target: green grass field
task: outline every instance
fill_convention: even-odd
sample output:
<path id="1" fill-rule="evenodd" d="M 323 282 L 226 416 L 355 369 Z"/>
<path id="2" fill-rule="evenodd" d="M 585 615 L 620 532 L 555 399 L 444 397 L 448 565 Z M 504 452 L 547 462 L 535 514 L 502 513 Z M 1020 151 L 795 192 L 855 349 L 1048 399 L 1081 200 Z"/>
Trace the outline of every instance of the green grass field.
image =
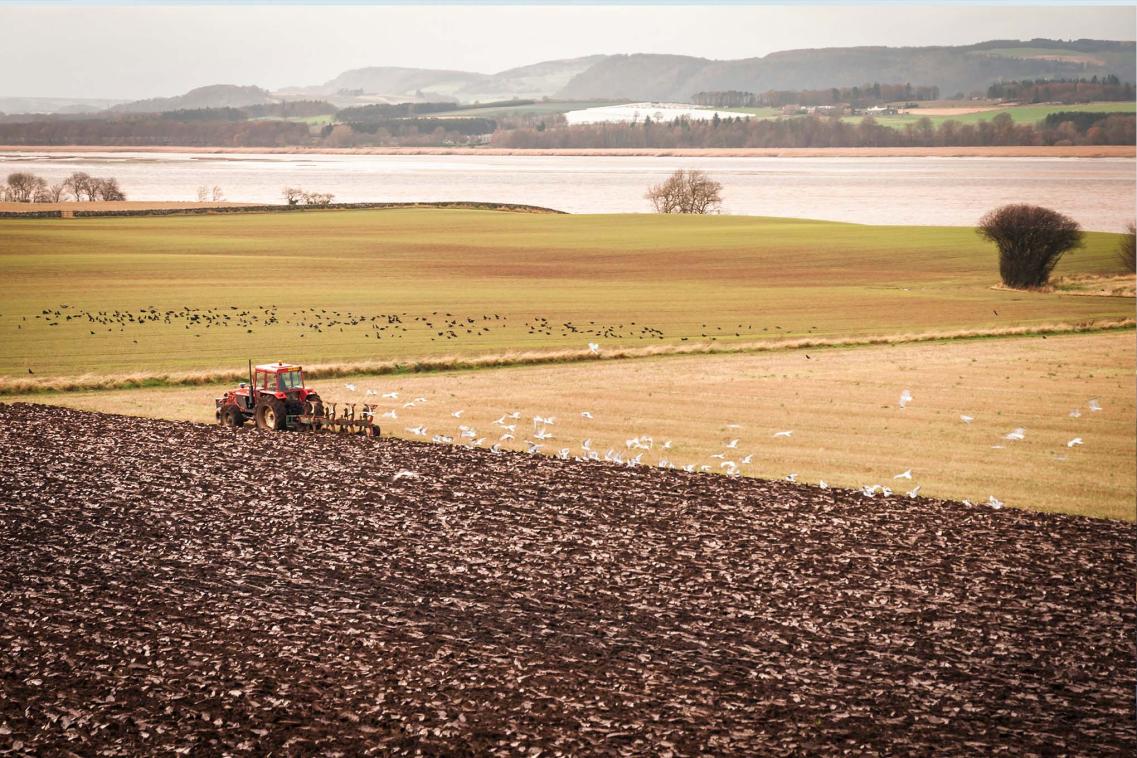
<path id="1" fill-rule="evenodd" d="M 1010 115 L 1016 122 L 1033 124 L 1046 118 L 1049 114 L 1057 112 L 1071 112 L 1134 113 L 1136 104 L 1132 102 L 1097 102 L 1091 103 L 1067 105 L 1045 104 L 1022 105 L 980 112 L 947 116 L 927 116 L 936 127 L 948 120 L 973 124 L 982 121 L 990 121 L 1002 112 Z M 873 117 L 878 123 L 891 127 L 902 127 L 908 124 L 914 124 L 922 117 L 918 107 L 905 115 Z M 864 116 L 845 117 L 845 121 L 860 122 Z"/>
<path id="2" fill-rule="evenodd" d="M 966 330 L 1132 317 L 1133 299 L 994 290 L 997 279 L 994 249 L 966 228 L 875 227 L 817 221 L 725 216 L 585 215 L 516 214 L 486 211 L 414 209 L 188 217 L 0 220 L 0 264 L 9 278 L 0 298 L 0 375 L 23 378 L 97 373 L 240 368 L 247 357 L 323 363 L 430 356 L 481 355 L 520 350 L 583 350 L 590 341 L 604 348 L 745 343 L 798 338 L 825 339 Z M 1057 274 L 1116 273 L 1117 234 L 1089 233 L 1086 247 L 1064 258 Z"/>

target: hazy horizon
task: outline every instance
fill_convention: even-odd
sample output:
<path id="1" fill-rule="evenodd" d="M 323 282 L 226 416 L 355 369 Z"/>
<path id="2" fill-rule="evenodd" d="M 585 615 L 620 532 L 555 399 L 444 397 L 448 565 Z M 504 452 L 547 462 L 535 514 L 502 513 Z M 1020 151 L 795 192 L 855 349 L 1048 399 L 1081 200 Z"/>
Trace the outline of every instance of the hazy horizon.
<path id="1" fill-rule="evenodd" d="M 0 81 L 0 96 L 129 99 L 170 96 L 209 84 L 257 85 L 271 90 L 324 83 L 346 70 L 375 66 L 445 69 L 492 73 L 543 61 L 599 54 L 659 53 L 725 59 L 760 57 L 782 50 L 818 47 L 964 45 L 992 39 L 1077 38 L 1133 40 L 1137 11 L 1133 6 L 1062 7 L 906 6 L 550 6 L 297 6 L 245 5 L 232 7 L 216 6 L 0 6 L 0 44 L 11 60 L 36 62 Z"/>

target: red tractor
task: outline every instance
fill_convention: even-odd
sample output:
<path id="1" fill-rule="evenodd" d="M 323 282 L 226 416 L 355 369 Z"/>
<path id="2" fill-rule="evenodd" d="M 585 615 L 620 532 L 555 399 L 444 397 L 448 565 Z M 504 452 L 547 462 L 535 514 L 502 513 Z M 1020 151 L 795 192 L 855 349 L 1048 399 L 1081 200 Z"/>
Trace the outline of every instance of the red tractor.
<path id="1" fill-rule="evenodd" d="M 235 428 L 242 426 L 251 419 L 259 430 L 328 431 L 364 434 L 371 437 L 379 436 L 379 427 L 373 423 L 374 412 L 370 405 L 365 405 L 357 418 L 356 404 L 344 404 L 341 414 L 337 416 L 335 403 L 327 408 L 316 391 L 304 386 L 303 370 L 299 365 L 276 363 L 253 366 L 250 360 L 248 383 L 242 383 L 215 400 L 215 417 L 219 424 Z"/>

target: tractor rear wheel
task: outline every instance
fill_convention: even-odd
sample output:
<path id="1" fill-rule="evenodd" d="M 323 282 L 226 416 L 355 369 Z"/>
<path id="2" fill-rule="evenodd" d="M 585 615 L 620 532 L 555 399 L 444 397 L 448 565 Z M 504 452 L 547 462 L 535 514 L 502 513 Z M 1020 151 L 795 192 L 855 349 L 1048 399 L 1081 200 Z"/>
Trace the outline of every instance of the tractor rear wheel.
<path id="1" fill-rule="evenodd" d="M 283 404 L 276 400 L 269 400 L 256 407 L 256 424 L 258 429 L 268 431 L 278 431 L 285 429 L 286 419 L 286 411 Z"/>

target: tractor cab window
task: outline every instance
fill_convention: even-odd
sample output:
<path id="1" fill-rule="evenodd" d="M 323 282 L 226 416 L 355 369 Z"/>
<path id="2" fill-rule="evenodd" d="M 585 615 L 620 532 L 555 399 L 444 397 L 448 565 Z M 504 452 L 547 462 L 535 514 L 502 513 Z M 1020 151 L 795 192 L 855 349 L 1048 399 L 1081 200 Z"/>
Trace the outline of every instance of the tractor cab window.
<path id="1" fill-rule="evenodd" d="M 264 371 L 257 371 L 257 381 L 255 382 L 255 386 L 262 390 L 266 390 L 270 391 L 274 389 L 273 387 L 272 374 Z"/>
<path id="2" fill-rule="evenodd" d="M 278 374 L 279 387 L 280 391 L 286 392 L 303 387 L 303 381 L 301 372 L 297 370 L 292 371 L 282 372 Z"/>

